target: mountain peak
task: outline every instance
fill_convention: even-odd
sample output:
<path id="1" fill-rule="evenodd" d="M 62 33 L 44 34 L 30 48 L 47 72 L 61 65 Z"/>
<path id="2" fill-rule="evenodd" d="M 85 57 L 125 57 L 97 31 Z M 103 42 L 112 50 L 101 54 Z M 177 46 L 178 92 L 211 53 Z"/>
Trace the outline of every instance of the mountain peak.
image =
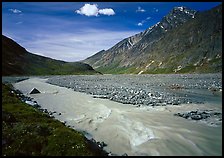
<path id="1" fill-rule="evenodd" d="M 173 11 L 174 10 L 178 10 L 182 11 L 187 8 L 183 6 L 179 7 L 174 7 Z"/>
<path id="2" fill-rule="evenodd" d="M 195 18 L 195 13 L 196 15 L 197 11 L 184 6 L 180 6 L 178 7 L 174 7 L 167 15 L 163 17 L 161 21 L 152 26 L 145 30 L 142 34 L 145 35 L 150 33 L 153 32 L 154 29 L 159 28 L 166 32 L 167 31 L 177 27 L 177 26 L 181 25 L 189 20 L 193 18 Z"/>
<path id="3" fill-rule="evenodd" d="M 177 6 L 179 7 L 174 7 L 173 10 L 176 11 L 182 11 L 182 12 L 187 9 L 188 10 L 190 9 L 184 6 Z"/>
<path id="4" fill-rule="evenodd" d="M 161 22 L 166 30 L 169 30 L 175 28 L 180 25 L 181 25 L 187 21 L 193 18 L 195 18 L 195 14 L 198 12 L 195 10 L 193 10 L 183 6 L 179 6 L 181 7 L 174 7 L 167 15 L 162 18 Z"/>
<path id="5" fill-rule="evenodd" d="M 174 7 L 171 11 L 171 13 L 182 13 L 192 17 L 193 18 L 194 18 L 194 14 L 195 15 L 197 11 L 184 6 L 180 6 L 178 7 Z"/>

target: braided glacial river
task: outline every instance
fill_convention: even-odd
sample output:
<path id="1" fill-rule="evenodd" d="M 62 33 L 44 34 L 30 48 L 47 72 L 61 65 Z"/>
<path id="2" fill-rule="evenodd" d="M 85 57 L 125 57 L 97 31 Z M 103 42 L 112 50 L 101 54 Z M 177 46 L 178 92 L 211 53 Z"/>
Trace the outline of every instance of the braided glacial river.
<path id="1" fill-rule="evenodd" d="M 202 104 L 194 102 L 190 103 L 182 103 L 178 105 L 167 104 L 164 106 L 142 106 L 130 104 L 124 104 L 107 99 L 95 98 L 90 94 L 77 92 L 70 88 L 56 86 L 46 82 L 48 78 L 31 77 L 28 79 L 14 84 L 14 87 L 37 102 L 42 108 L 55 113 L 52 114 L 55 118 L 63 122 L 75 129 L 80 131 L 84 131 L 87 133 L 86 137 L 93 138 L 97 141 L 104 142 L 108 145 L 103 148 L 108 152 L 110 152 L 116 155 L 122 155 L 125 153 L 130 156 L 133 155 L 139 156 L 156 155 L 177 155 L 181 156 L 186 155 L 199 155 L 203 156 L 216 155 L 222 155 L 222 118 L 215 118 L 198 120 L 186 119 L 182 117 L 175 116 L 174 113 L 196 110 L 211 110 L 222 113 L 221 91 L 218 95 L 211 94 L 207 90 L 204 95 L 212 101 L 210 102 L 207 100 Z M 29 94 L 30 90 L 35 87 L 42 93 L 36 94 Z M 183 93 L 181 90 L 177 93 Z"/>

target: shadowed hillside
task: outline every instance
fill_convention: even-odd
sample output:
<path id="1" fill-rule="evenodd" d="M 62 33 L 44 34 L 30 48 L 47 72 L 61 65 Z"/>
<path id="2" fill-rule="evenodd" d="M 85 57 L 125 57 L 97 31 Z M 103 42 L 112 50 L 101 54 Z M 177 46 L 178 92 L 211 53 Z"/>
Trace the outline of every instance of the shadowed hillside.
<path id="1" fill-rule="evenodd" d="M 11 39 L 3 35 L 2 36 L 2 76 L 17 75 L 60 75 L 87 74 L 95 74 L 99 73 L 95 71 L 92 67 L 87 64 L 79 62 L 68 62 L 57 60 L 56 60 L 27 52 L 25 48 L 22 47 Z"/>

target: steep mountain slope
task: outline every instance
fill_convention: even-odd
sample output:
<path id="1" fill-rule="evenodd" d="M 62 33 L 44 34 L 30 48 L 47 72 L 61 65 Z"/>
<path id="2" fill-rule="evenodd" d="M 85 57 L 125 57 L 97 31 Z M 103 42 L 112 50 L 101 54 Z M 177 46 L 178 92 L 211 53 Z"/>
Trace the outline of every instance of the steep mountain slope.
<path id="1" fill-rule="evenodd" d="M 123 40 L 108 50 L 98 53 L 91 57 L 87 58 L 84 62 L 89 64 L 98 70 L 104 73 L 154 73 L 197 72 L 218 72 L 222 70 L 222 63 L 221 59 L 222 53 L 222 9 L 221 5 L 208 11 L 202 12 L 197 12 L 185 7 L 176 7 L 171 10 L 167 16 L 163 17 L 161 21 L 146 30 L 145 31 L 130 37 Z"/>
<path id="2" fill-rule="evenodd" d="M 2 36 L 2 76 L 13 75 L 42 75 L 71 74 L 93 74 L 97 73 L 92 67 L 87 64 L 79 62 L 73 62 L 71 63 L 58 60 L 56 60 L 38 55 L 32 54 L 26 51 L 26 49 L 22 47 L 14 41 L 3 35 Z"/>

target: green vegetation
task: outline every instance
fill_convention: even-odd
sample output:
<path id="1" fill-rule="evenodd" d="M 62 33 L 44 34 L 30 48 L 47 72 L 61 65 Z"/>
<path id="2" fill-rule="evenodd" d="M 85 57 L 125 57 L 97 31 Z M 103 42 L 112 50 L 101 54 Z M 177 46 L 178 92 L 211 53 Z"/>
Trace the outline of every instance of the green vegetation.
<path id="1" fill-rule="evenodd" d="M 137 67 L 136 69 L 136 66 L 127 67 L 125 66 L 122 67 L 118 64 L 120 64 L 120 61 L 115 61 L 117 62 L 114 62 L 111 64 L 107 66 L 102 66 L 98 68 L 96 68 L 96 71 L 101 72 L 104 74 L 136 74 L 140 71 Z"/>
<path id="2" fill-rule="evenodd" d="M 76 155 L 85 156 L 83 155 L 89 156 L 100 155 L 100 152 L 92 148 L 84 136 L 79 132 L 67 127 L 59 121 L 52 118 L 46 114 L 20 101 L 20 100 L 15 93 L 11 93 L 12 89 L 7 85 L 2 84 L 2 156 L 51 156 L 78 156 Z"/>
<path id="3" fill-rule="evenodd" d="M 119 67 L 112 65 L 114 66 L 101 67 L 97 69 L 96 70 L 100 72 L 103 72 L 105 74 L 134 74 L 138 73 L 139 70 L 134 67 Z"/>
<path id="4" fill-rule="evenodd" d="M 195 72 L 196 66 L 192 65 L 189 65 L 185 67 L 178 71 L 178 73 L 184 73 Z"/>
<path id="5" fill-rule="evenodd" d="M 156 69 L 144 71 L 143 74 L 165 74 L 174 73 L 172 69 L 170 68 L 156 68 Z"/>

